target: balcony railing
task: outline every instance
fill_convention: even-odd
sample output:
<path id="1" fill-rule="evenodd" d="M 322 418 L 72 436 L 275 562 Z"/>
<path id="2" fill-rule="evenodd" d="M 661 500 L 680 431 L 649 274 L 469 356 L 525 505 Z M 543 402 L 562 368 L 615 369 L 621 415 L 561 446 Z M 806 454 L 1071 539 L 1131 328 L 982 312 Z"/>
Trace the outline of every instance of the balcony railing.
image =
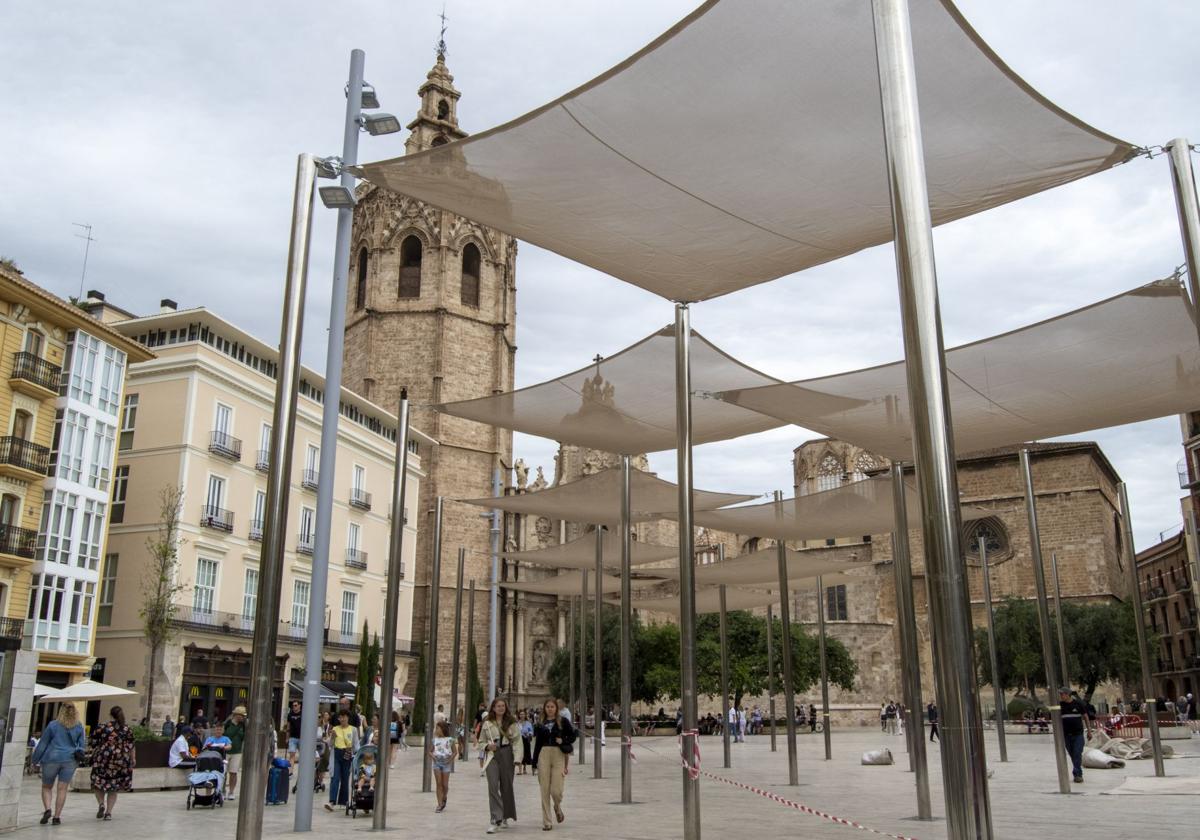
<path id="1" fill-rule="evenodd" d="M 306 469 L 302 471 L 301 486 L 306 489 L 317 489 L 318 485 L 318 471 L 314 469 Z"/>
<path id="2" fill-rule="evenodd" d="M 1164 587 L 1160 586 L 1155 586 L 1148 589 L 1147 600 L 1151 601 L 1161 599 L 1167 597 L 1167 593 Z"/>
<path id="3" fill-rule="evenodd" d="M 242 441 L 225 432 L 215 430 L 210 433 L 209 451 L 235 461 L 240 461 L 242 448 Z"/>
<path id="4" fill-rule="evenodd" d="M 37 535 L 36 531 L 6 524 L 0 524 L 0 554 L 20 557 L 31 560 L 35 558 L 36 553 Z"/>
<path id="5" fill-rule="evenodd" d="M 61 368 L 32 353 L 23 351 L 14 354 L 11 379 L 25 380 L 49 391 L 57 392 L 61 378 Z"/>
<path id="6" fill-rule="evenodd" d="M 256 519 L 250 521 L 249 525 L 248 538 L 253 541 L 261 542 L 263 540 L 264 528 L 264 520 Z"/>
<path id="7" fill-rule="evenodd" d="M 256 456 L 255 469 L 261 472 L 266 472 L 269 470 L 270 464 L 269 450 L 261 449 L 257 451 Z"/>
<path id="8" fill-rule="evenodd" d="M 314 552 L 315 546 L 315 534 L 311 533 L 302 533 L 298 535 L 297 549 L 297 553 L 311 556 Z"/>
<path id="9" fill-rule="evenodd" d="M 349 568 L 364 570 L 367 568 L 367 552 L 356 549 L 346 548 L 346 556 L 345 565 Z"/>
<path id="10" fill-rule="evenodd" d="M 50 450 L 46 447 L 18 437 L 10 436 L 0 437 L 0 464 L 9 465 L 43 475 L 48 473 Z"/>
<path id="11" fill-rule="evenodd" d="M 24 620 L 19 618 L 6 618 L 0 618 L 0 638 L 5 639 L 12 639 L 19 640 L 23 638 L 24 632 Z"/>
<path id="12" fill-rule="evenodd" d="M 349 502 L 350 506 L 369 511 L 372 506 L 372 495 L 361 488 L 352 488 L 350 492 Z"/>
<path id="13" fill-rule="evenodd" d="M 205 505 L 202 508 L 200 524 L 203 526 L 226 532 L 233 532 L 234 512 L 213 506 Z"/>
<path id="14" fill-rule="evenodd" d="M 176 606 L 172 621 L 174 625 L 216 634 L 225 634 L 244 637 L 252 637 L 256 619 L 242 614 L 216 610 L 201 610 L 189 604 L 181 604 Z M 361 633 L 342 633 L 336 628 L 325 630 L 325 646 L 349 649 L 359 649 L 361 642 Z M 280 619 L 279 624 L 279 639 L 298 642 L 307 638 L 308 628 L 295 625 L 290 621 Z M 20 638 L 23 631 L 23 621 L 16 619 L 0 619 L 0 638 L 4 637 L 11 622 L 14 638 Z M 420 646 L 406 639 L 397 639 L 397 654 L 403 656 L 418 656 Z"/>

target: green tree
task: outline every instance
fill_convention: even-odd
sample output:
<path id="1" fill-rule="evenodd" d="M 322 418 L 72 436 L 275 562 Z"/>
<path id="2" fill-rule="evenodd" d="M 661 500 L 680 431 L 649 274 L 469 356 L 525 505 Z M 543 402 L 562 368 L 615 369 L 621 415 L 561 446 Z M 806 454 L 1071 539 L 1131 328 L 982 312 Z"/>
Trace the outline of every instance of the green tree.
<path id="1" fill-rule="evenodd" d="M 469 726 L 480 703 L 485 702 L 483 686 L 480 679 L 477 653 L 473 640 L 467 651 L 467 685 L 465 703 L 464 723 Z"/>
<path id="2" fill-rule="evenodd" d="M 415 734 L 424 734 L 426 712 L 426 656 L 425 645 L 422 646 L 417 663 L 417 679 L 410 731 Z"/>
<path id="3" fill-rule="evenodd" d="M 368 654 L 367 685 L 366 697 L 367 703 L 363 707 L 366 712 L 368 723 L 379 710 L 381 705 L 388 702 L 385 698 L 380 697 L 380 707 L 375 702 L 375 690 L 381 671 L 381 647 L 378 634 L 374 632 Z"/>
<path id="4" fill-rule="evenodd" d="M 360 642 L 359 656 L 356 671 L 356 682 L 355 703 L 362 708 L 369 718 L 369 711 L 372 695 L 370 677 L 370 646 L 367 622 L 364 618 Z"/>
<path id="5" fill-rule="evenodd" d="M 994 615 L 999 685 L 1002 689 L 1022 691 L 1038 703 L 1036 688 L 1046 686 L 1045 671 L 1041 647 L 1036 602 L 1008 596 L 994 610 Z M 979 683 L 993 684 L 990 663 L 990 652 L 986 627 L 975 630 L 976 663 Z"/>
<path id="6" fill-rule="evenodd" d="M 605 705 L 619 703 L 621 685 L 619 668 L 620 658 L 620 614 L 617 608 L 605 604 L 601 612 L 601 640 L 600 647 L 602 670 L 601 699 Z M 648 632 L 635 615 L 631 632 L 632 696 L 634 702 L 653 702 L 658 695 L 657 685 L 648 679 L 647 665 L 656 661 L 648 656 L 650 652 L 644 645 L 654 637 L 654 631 Z M 557 651 L 549 668 L 548 677 L 552 693 L 557 697 L 566 698 L 572 695 L 572 689 L 577 687 L 578 670 L 572 682 L 569 675 L 570 651 L 563 647 Z M 594 651 L 593 612 L 585 610 L 584 624 L 586 628 L 583 660 L 589 683 L 587 705 L 591 705 L 593 687 L 591 685 Z M 677 660 L 678 635 L 676 631 L 675 659 Z"/>

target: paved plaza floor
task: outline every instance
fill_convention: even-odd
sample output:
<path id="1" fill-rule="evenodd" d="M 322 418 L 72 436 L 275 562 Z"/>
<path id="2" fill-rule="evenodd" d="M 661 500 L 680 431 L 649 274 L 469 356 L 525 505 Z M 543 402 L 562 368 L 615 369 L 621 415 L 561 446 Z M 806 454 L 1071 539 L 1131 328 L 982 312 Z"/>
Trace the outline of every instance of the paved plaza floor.
<path id="1" fill-rule="evenodd" d="M 934 822 L 915 821 L 914 774 L 909 773 L 903 738 L 865 729 L 833 731 L 833 761 L 824 761 L 821 735 L 799 737 L 800 786 L 787 786 L 786 744 L 781 732 L 776 753 L 770 753 L 768 736 L 748 737 L 746 743 L 733 745 L 733 768 L 723 770 L 720 738 L 702 738 L 702 770 L 775 795 L 786 800 L 891 835 L 931 840 L 947 837 L 937 745 L 929 752 Z M 1193 796 L 1103 796 L 1130 776 L 1153 776 L 1152 761 L 1130 762 L 1125 770 L 1089 770 L 1070 797 L 1057 794 L 1055 761 L 1049 736 L 1009 736 L 1009 763 L 1000 764 L 994 733 L 988 733 L 994 825 L 996 838 L 1076 838 L 1099 832 L 1105 837 L 1150 840 L 1194 836 L 1200 815 L 1200 798 Z M 613 737 L 605 751 L 604 779 L 593 779 L 591 763 L 570 769 L 564 808 L 568 819 L 551 834 L 542 832 L 536 777 L 516 777 L 519 823 L 498 835 L 569 837 L 585 840 L 656 840 L 682 837 L 678 746 L 673 738 L 635 739 L 634 792 L 637 805 L 619 806 L 618 738 Z M 37 825 L 41 811 L 36 779 L 26 778 L 17 838 L 52 837 L 62 840 L 146 840 L 171 837 L 233 838 L 237 803 L 215 811 L 185 811 L 185 791 L 123 794 L 111 823 L 95 820 L 95 800 L 87 793 L 70 794 L 61 827 Z M 388 813 L 389 834 L 431 839 L 482 836 L 487 826 L 486 785 L 473 761 L 462 764 L 452 779 L 448 810 L 435 815 L 433 794 L 420 794 L 421 753 L 415 749 L 402 753 L 393 777 Z M 757 792 L 703 776 L 700 787 L 704 837 L 750 840 L 761 837 L 844 838 L 879 836 L 784 804 Z M 370 830 L 370 817 L 348 818 L 340 811 L 326 812 L 319 797 L 313 819 L 313 838 L 351 837 Z M 1189 742 L 1174 742 L 1179 757 L 1166 762 L 1169 776 L 1200 776 L 1200 735 Z M 263 837 L 291 837 L 295 799 L 289 805 L 266 808 Z M 897 760 L 893 766 L 861 766 L 862 751 L 887 745 Z"/>

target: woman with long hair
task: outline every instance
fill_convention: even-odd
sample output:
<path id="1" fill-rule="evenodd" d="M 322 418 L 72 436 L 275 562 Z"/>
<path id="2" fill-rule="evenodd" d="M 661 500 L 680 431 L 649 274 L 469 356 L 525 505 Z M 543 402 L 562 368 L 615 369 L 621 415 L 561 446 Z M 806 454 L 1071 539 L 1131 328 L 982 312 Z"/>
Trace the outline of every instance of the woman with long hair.
<path id="1" fill-rule="evenodd" d="M 44 825 L 52 821 L 55 826 L 61 823 L 61 814 L 67 795 L 71 779 L 84 753 L 85 742 L 83 725 L 79 721 L 76 707 L 70 703 L 63 703 L 55 719 L 48 724 L 31 757 L 31 765 L 41 766 L 42 782 L 41 794 L 44 810 L 40 823 Z"/>
<path id="2" fill-rule="evenodd" d="M 517 768 L 517 774 L 526 775 L 529 767 L 533 764 L 532 755 L 532 739 L 534 732 L 532 723 L 526 710 L 520 710 L 518 717 L 518 725 L 520 730 L 522 743 L 522 759 Z"/>
<path id="3" fill-rule="evenodd" d="M 403 733 L 403 725 L 399 713 L 393 709 L 390 715 L 388 743 L 389 743 L 389 767 L 394 768 Z"/>
<path id="4" fill-rule="evenodd" d="M 99 727 L 91 735 L 91 785 L 99 807 L 96 815 L 97 819 L 110 820 L 119 792 L 132 790 L 132 774 L 135 766 L 134 737 L 131 729 L 126 725 L 124 713 L 120 706 L 114 706 L 110 711 L 110 721 Z"/>
<path id="5" fill-rule="evenodd" d="M 554 698 L 549 698 L 543 703 L 541 721 L 535 730 L 532 763 L 537 774 L 541 793 L 543 831 L 552 831 L 551 812 L 559 824 L 565 820 L 561 805 L 564 793 L 565 779 L 569 771 L 569 760 L 576 737 L 576 732 Z"/>
<path id="6" fill-rule="evenodd" d="M 485 756 L 483 769 L 488 782 L 490 821 L 487 833 L 495 833 L 499 827 L 506 826 L 508 821 L 517 819 L 513 784 L 515 763 L 521 760 L 522 743 L 520 729 L 504 698 L 496 696 L 480 729 L 480 742 Z"/>
<path id="7" fill-rule="evenodd" d="M 457 739 L 453 737 L 451 728 L 448 722 L 443 720 L 435 724 L 430 753 L 432 760 L 432 771 L 436 786 L 437 805 L 435 813 L 441 813 L 446 808 L 450 774 L 454 772 L 454 761 L 457 755 L 458 746 Z"/>

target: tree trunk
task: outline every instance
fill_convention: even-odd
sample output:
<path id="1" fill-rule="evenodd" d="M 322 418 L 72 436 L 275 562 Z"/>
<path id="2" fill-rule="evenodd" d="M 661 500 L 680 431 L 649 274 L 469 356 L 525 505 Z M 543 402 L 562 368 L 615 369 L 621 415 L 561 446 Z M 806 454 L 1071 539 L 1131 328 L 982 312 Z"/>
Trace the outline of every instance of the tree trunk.
<path id="1" fill-rule="evenodd" d="M 148 670 L 145 716 L 149 726 L 153 727 L 152 712 L 152 708 L 154 693 L 156 663 L 158 652 L 161 647 L 161 644 L 152 643 L 150 651 L 150 658 Z"/>

